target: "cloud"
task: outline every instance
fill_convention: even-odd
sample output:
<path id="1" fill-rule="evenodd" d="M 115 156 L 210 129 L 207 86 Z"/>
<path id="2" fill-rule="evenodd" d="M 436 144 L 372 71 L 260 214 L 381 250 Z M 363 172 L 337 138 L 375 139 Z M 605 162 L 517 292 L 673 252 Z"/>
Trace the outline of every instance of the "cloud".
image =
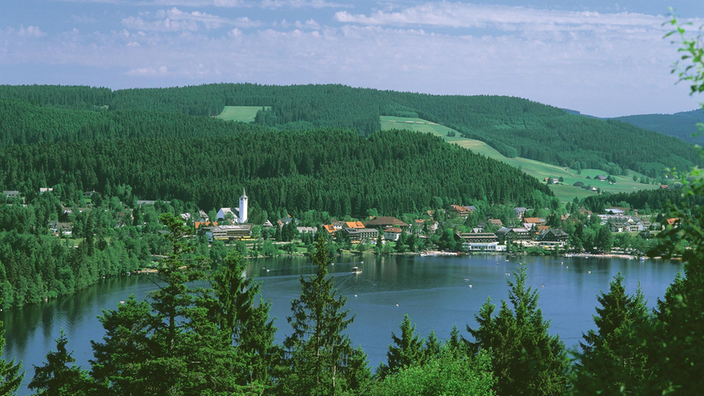
<path id="1" fill-rule="evenodd" d="M 336 3 L 323 0 L 262 0 L 260 4 L 261 8 L 273 9 L 284 8 L 347 8 L 352 6 L 348 4 Z"/>
<path id="2" fill-rule="evenodd" d="M 288 22 L 284 19 L 281 23 L 281 26 L 285 28 L 294 27 L 298 29 L 309 29 L 318 30 L 322 27 L 313 19 L 309 19 L 304 22 L 298 20 L 293 23 Z"/>
<path id="3" fill-rule="evenodd" d="M 150 77 L 167 75 L 169 69 L 165 66 L 158 67 L 146 67 L 131 69 L 124 74 L 131 76 L 139 76 L 141 77 L 146 76 Z"/>
<path id="4" fill-rule="evenodd" d="M 46 33 L 42 32 L 40 28 L 37 26 L 28 26 L 25 28 L 22 24 L 17 32 L 17 35 L 21 37 L 25 37 L 36 38 L 46 36 Z"/>
<path id="5" fill-rule="evenodd" d="M 226 25 L 231 25 L 240 28 L 248 28 L 257 27 L 263 24 L 259 21 L 253 21 L 246 17 L 241 17 L 233 20 L 197 11 L 189 12 L 185 12 L 174 7 L 168 10 L 160 10 L 153 14 L 154 20 L 145 20 L 141 17 L 149 18 L 151 13 L 143 13 L 137 17 L 131 16 L 122 20 L 122 23 L 125 28 L 143 31 L 166 32 L 174 32 L 185 31 L 196 32 L 200 30 L 201 26 L 207 30 L 217 29 Z"/>
<path id="6" fill-rule="evenodd" d="M 139 6 L 171 6 L 194 7 L 219 7 L 223 8 L 244 7 L 259 7 L 267 9 L 292 8 L 342 8 L 353 7 L 349 4 L 345 4 L 332 2 L 325 0 L 58 0 L 58 1 L 82 3 L 90 3 L 109 4 Z"/>
<path id="7" fill-rule="evenodd" d="M 431 3 L 405 8 L 399 11 L 381 10 L 367 14 L 352 14 L 346 11 L 340 11 L 335 14 L 335 19 L 340 22 L 367 25 L 386 26 L 401 26 L 412 25 L 459 28 L 484 28 L 489 27 L 507 31 L 518 30 L 557 31 L 588 30 L 615 30 L 643 28 L 660 30 L 664 17 L 644 14 L 623 12 L 615 13 L 602 13 L 590 11 L 571 11 L 477 4 L 451 3 Z"/>

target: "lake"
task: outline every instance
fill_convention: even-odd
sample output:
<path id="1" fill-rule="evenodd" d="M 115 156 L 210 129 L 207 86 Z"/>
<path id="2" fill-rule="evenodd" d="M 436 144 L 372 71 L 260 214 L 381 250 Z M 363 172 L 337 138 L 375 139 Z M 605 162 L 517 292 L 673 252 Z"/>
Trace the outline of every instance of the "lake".
<path id="1" fill-rule="evenodd" d="M 507 299 L 507 274 L 515 270 L 518 258 L 502 256 L 440 257 L 400 256 L 382 257 L 357 257 L 337 258 L 330 270 L 341 294 L 349 297 L 347 308 L 356 316 L 348 331 L 354 346 L 361 345 L 369 357 L 370 367 L 375 368 L 385 359 L 392 331 L 397 333 L 404 314 L 408 314 L 422 337 L 426 338 L 432 329 L 440 339 L 447 339 L 454 324 L 466 338 L 466 325 L 475 326 L 474 316 L 489 295 L 494 303 Z M 644 261 L 605 258 L 521 257 L 527 265 L 527 284 L 539 289 L 544 319 L 551 320 L 550 333 L 559 335 L 569 348 L 577 346 L 582 334 L 594 326 L 592 319 L 600 290 L 607 291 L 609 283 L 617 272 L 624 274 L 627 293 L 633 293 L 639 283 L 652 308 L 683 266 L 678 262 L 648 260 Z M 73 351 L 78 364 L 87 369 L 92 353 L 89 340 L 100 340 L 104 331 L 97 318 L 105 308 L 114 309 L 131 294 L 142 300 L 155 287 L 153 275 L 138 275 L 103 280 L 98 284 L 75 294 L 37 305 L 0 312 L 0 319 L 5 322 L 6 335 L 5 358 L 21 360 L 26 373 L 20 395 L 28 394 L 26 387 L 34 373 L 33 365 L 43 365 L 47 351 L 54 349 L 61 327 L 70 339 L 67 348 Z M 247 276 L 253 276 L 263 282 L 262 297 L 273 302 L 271 317 L 276 319 L 277 339 L 280 343 L 291 330 L 285 319 L 290 313 L 290 300 L 300 295 L 299 276 L 313 274 L 315 269 L 306 257 L 248 260 Z M 362 268 L 362 273 L 352 273 L 353 265 Z"/>

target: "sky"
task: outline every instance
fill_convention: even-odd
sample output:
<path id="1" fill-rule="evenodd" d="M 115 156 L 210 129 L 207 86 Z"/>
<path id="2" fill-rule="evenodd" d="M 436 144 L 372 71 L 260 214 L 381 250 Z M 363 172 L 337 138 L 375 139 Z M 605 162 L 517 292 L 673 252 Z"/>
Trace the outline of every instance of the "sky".
<path id="1" fill-rule="evenodd" d="M 115 89 L 243 82 L 280 85 L 334 83 L 360 87 L 434 94 L 515 96 L 600 117 L 653 113 L 671 113 L 696 109 L 704 97 L 690 96 L 688 87 L 670 72 L 679 55 L 671 37 L 666 38 L 669 7 L 674 7 L 683 22 L 692 22 L 692 32 L 704 24 L 704 0 L 626 0 L 619 2 L 604 0 L 511 0 L 476 2 L 435 1 L 351 0 L 5 0 L 0 3 L 0 84 L 49 84 L 101 86 Z"/>

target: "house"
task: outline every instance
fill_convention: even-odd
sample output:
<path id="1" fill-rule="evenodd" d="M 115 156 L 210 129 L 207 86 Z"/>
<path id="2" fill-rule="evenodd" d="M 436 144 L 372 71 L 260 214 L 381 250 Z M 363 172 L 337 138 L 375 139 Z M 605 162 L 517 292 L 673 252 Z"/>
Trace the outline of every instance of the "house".
<path id="1" fill-rule="evenodd" d="M 513 210 L 517 218 L 521 219 L 524 215 L 527 210 L 527 208 L 523 207 L 515 207 Z"/>
<path id="2" fill-rule="evenodd" d="M 46 192 L 53 192 L 53 188 L 40 188 L 40 194 L 42 194 Z"/>
<path id="3" fill-rule="evenodd" d="M 370 220 L 363 225 L 367 228 L 374 228 L 395 227 L 393 226 L 403 228 L 408 227 L 408 224 L 394 217 L 384 216 L 377 216 Z"/>
<path id="4" fill-rule="evenodd" d="M 250 239 L 252 234 L 252 224 L 238 224 L 236 225 L 229 225 L 217 226 L 212 228 L 206 229 L 206 235 L 209 241 L 212 242 L 216 240 L 228 241 L 235 240 Z"/>
<path id="5" fill-rule="evenodd" d="M 541 230 L 537 236 L 536 240 L 543 242 L 564 242 L 568 240 L 569 236 L 567 233 L 559 229 L 550 228 L 550 229 Z"/>
<path id="6" fill-rule="evenodd" d="M 496 233 L 461 233 L 459 232 L 455 234 L 456 240 L 460 240 L 466 243 L 494 243 L 494 242 L 498 243 L 499 239 Z"/>
<path id="7" fill-rule="evenodd" d="M 315 227 L 297 227 L 297 230 L 299 234 L 309 233 L 310 234 L 315 235 L 317 231 L 317 228 Z"/>
<path id="8" fill-rule="evenodd" d="M 48 227 L 51 235 L 56 236 L 72 236 L 73 222 L 66 222 L 50 221 Z"/>
<path id="9" fill-rule="evenodd" d="M 366 242 L 371 242 L 376 241 L 379 235 L 379 231 L 374 228 L 365 228 L 361 229 L 349 228 L 342 231 L 348 233 L 350 241 L 353 243 Z"/>
<path id="10" fill-rule="evenodd" d="M 137 206 L 142 207 L 140 206 L 147 205 L 151 205 L 149 206 L 155 205 L 156 201 L 154 200 L 137 200 Z"/>
<path id="11" fill-rule="evenodd" d="M 680 221 L 680 219 L 678 218 L 670 218 L 666 220 L 666 221 L 669 226 L 675 227 Z"/>
<path id="12" fill-rule="evenodd" d="M 586 176 L 586 179 L 590 179 L 591 181 L 591 177 L 590 176 Z"/>
<path id="13" fill-rule="evenodd" d="M 267 219 L 262 225 L 262 227 L 267 228 L 273 228 L 273 224 Z"/>
<path id="14" fill-rule="evenodd" d="M 223 207 L 218 211 L 216 216 L 216 220 L 220 221 L 223 220 L 228 220 L 228 217 L 232 217 L 231 218 L 233 222 L 237 222 L 238 217 L 231 208 L 227 207 Z"/>
<path id="15" fill-rule="evenodd" d="M 388 227 L 384 229 L 384 238 L 385 240 L 398 241 L 402 232 L 401 228 L 395 227 Z"/>
<path id="16" fill-rule="evenodd" d="M 496 234 L 500 241 L 508 241 L 527 240 L 531 239 L 531 234 L 530 230 L 523 228 L 511 228 L 503 227 L 497 231 Z"/>
<path id="17" fill-rule="evenodd" d="M 216 222 L 202 221 L 200 222 L 195 222 L 195 229 L 197 230 L 202 229 L 208 227 L 215 227 L 219 224 Z"/>
<path id="18" fill-rule="evenodd" d="M 325 231 L 330 235 L 333 236 L 338 230 L 331 224 L 327 224 L 322 226 Z"/>
<path id="19" fill-rule="evenodd" d="M 192 217 L 190 213 L 183 213 L 179 216 L 185 221 L 189 221 Z"/>
<path id="20" fill-rule="evenodd" d="M 660 185 L 660 189 L 667 189 L 668 187 L 668 185 L 664 184 L 662 185 Z"/>
<path id="21" fill-rule="evenodd" d="M 344 229 L 361 229 L 365 228 L 364 224 L 363 223 L 358 221 L 353 221 L 355 222 L 345 222 L 343 228 Z"/>
<path id="22" fill-rule="evenodd" d="M 617 233 L 628 232 L 629 230 L 627 223 L 621 222 L 612 222 L 614 223 L 609 223 L 609 227 L 611 232 L 613 233 Z"/>
<path id="23" fill-rule="evenodd" d="M 542 225 L 544 222 L 544 220 L 539 219 L 541 218 L 533 217 L 523 218 L 523 223 L 527 225 L 530 225 L 531 228 L 537 225 Z"/>
<path id="24" fill-rule="evenodd" d="M 93 190 L 85 192 L 84 191 L 83 196 L 86 198 L 92 197 L 95 194 L 97 194 L 97 191 Z"/>
<path id="25" fill-rule="evenodd" d="M 199 213 L 200 221 L 209 221 L 209 217 L 204 210 L 199 210 Z"/>
<path id="26" fill-rule="evenodd" d="M 467 206 L 451 205 L 451 207 L 460 217 L 465 218 L 477 208 L 473 206 Z"/>
<path id="27" fill-rule="evenodd" d="M 488 222 L 497 226 L 502 227 L 503 225 L 502 221 L 499 219 L 489 219 Z"/>
<path id="28" fill-rule="evenodd" d="M 20 191 L 10 190 L 8 191 L 2 191 L 2 194 L 6 196 L 6 198 L 11 199 L 12 199 L 16 198 L 20 196 Z"/>
<path id="29" fill-rule="evenodd" d="M 583 188 L 585 184 L 583 182 L 579 181 L 573 184 L 573 186 Z"/>
<path id="30" fill-rule="evenodd" d="M 608 177 L 604 175 L 598 175 L 594 177 L 594 180 L 601 181 L 606 181 Z"/>

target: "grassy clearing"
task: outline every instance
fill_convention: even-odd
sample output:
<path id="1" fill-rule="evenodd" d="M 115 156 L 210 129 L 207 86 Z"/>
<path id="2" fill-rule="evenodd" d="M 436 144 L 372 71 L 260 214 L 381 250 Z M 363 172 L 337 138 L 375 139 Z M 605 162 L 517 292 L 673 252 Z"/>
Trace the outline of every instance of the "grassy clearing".
<path id="1" fill-rule="evenodd" d="M 255 118 L 257 112 L 263 108 L 262 106 L 225 106 L 223 112 L 216 117 L 218 118 L 229 121 L 245 122 L 249 123 L 254 122 Z M 268 106 L 264 106 L 265 108 L 270 109 Z"/>
<path id="2" fill-rule="evenodd" d="M 454 137 L 448 137 L 447 133 L 453 129 L 418 118 L 393 117 L 381 116 L 381 130 L 402 129 L 433 134 L 441 137 L 446 141 L 468 149 L 472 151 L 503 162 L 520 169 L 525 173 L 537 178 L 541 181 L 548 177 L 555 178 L 563 178 L 564 182 L 550 187 L 554 194 L 563 201 L 572 201 L 575 197 L 582 198 L 597 194 L 572 185 L 579 181 L 584 183 L 612 193 L 629 192 L 646 189 L 655 189 L 660 186 L 637 183 L 632 180 L 634 174 L 640 178 L 642 174 L 630 172 L 628 176 L 615 176 L 617 182 L 612 185 L 608 181 L 601 182 L 592 180 L 597 174 L 608 175 L 605 171 L 597 169 L 583 169 L 579 175 L 576 170 L 519 157 L 509 159 L 482 141 L 458 137 L 459 133 Z M 586 179 L 587 175 L 591 179 Z"/>

